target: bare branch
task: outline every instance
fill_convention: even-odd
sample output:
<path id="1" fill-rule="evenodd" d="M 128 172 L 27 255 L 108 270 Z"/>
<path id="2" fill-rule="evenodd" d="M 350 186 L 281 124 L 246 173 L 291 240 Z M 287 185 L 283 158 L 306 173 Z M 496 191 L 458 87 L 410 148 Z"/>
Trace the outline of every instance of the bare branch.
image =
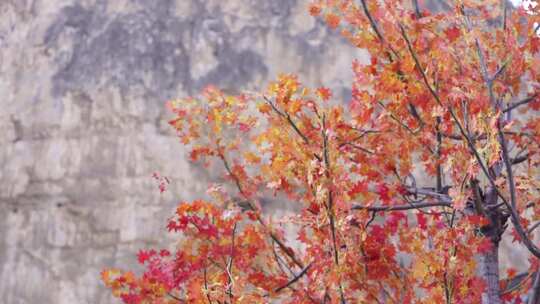
<path id="1" fill-rule="evenodd" d="M 184 303 L 186 302 L 182 299 L 176 296 L 169 292 L 170 293 L 167 293 L 168 296 L 177 301 L 180 303 Z"/>
<path id="2" fill-rule="evenodd" d="M 501 66 L 494 74 L 491 78 L 490 80 L 493 81 L 497 79 L 502 73 L 505 69 L 507 67 L 508 61 L 506 62 L 502 65 Z M 506 0 L 503 1 L 506 2 Z"/>
<path id="3" fill-rule="evenodd" d="M 521 156 L 517 156 L 511 159 L 512 166 L 513 165 L 519 164 L 525 161 L 529 158 L 530 154 L 529 153 L 525 153 L 527 154 Z"/>
<path id="4" fill-rule="evenodd" d="M 411 194 L 413 194 L 422 195 L 435 198 L 440 201 L 447 204 L 452 204 L 452 200 L 450 196 L 446 194 L 437 192 L 428 188 L 414 188 L 410 187 L 406 190 Z"/>
<path id="5" fill-rule="evenodd" d="M 444 133 L 441 133 L 441 135 L 442 137 L 454 140 L 463 140 L 463 137 L 460 135 Z"/>
<path id="6" fill-rule="evenodd" d="M 348 142 L 353 143 L 361 139 L 370 134 L 374 134 L 379 133 L 382 131 L 374 130 L 369 130 L 371 129 L 365 130 L 360 129 L 350 126 L 349 126 L 351 129 L 355 131 L 360 133 L 359 135 L 348 141 Z"/>
<path id="7" fill-rule="evenodd" d="M 533 232 L 536 228 L 540 226 L 540 221 L 538 221 L 538 222 L 533 225 L 533 226 L 528 229 L 527 233 L 529 234 Z"/>
<path id="8" fill-rule="evenodd" d="M 506 283 L 506 288 L 500 292 L 500 296 L 510 293 L 520 288 L 525 283 L 526 283 L 531 275 L 534 275 L 534 273 L 524 272 L 514 276 L 513 278 L 508 279 L 504 280 L 508 283 Z"/>
<path id="9" fill-rule="evenodd" d="M 276 293 L 281 291 L 282 290 L 289 287 L 296 282 L 306 274 L 311 266 L 312 266 L 313 262 L 311 262 L 298 274 L 295 276 L 288 282 L 284 285 L 277 288 L 275 290 Z"/>
<path id="10" fill-rule="evenodd" d="M 286 269 L 287 269 L 290 274 L 294 276 L 295 274 L 294 272 L 288 264 L 284 261 L 282 259 L 278 254 L 274 245 L 275 242 L 273 240 L 272 245 L 272 250 L 277 264 L 280 269 L 283 273 L 286 273 L 284 269 L 283 268 L 284 265 Z"/>
<path id="11" fill-rule="evenodd" d="M 349 146 L 356 149 L 364 152 L 368 154 L 374 154 L 374 152 L 362 147 L 357 145 L 350 142 L 344 142 L 339 145 L 340 148 L 344 146 Z"/>
<path id="12" fill-rule="evenodd" d="M 503 112 L 504 113 L 508 112 L 522 105 L 528 104 L 529 103 L 535 100 L 537 96 L 537 94 L 535 94 L 517 102 L 511 104 L 504 109 Z"/>
<path id="13" fill-rule="evenodd" d="M 446 207 L 451 208 L 452 206 L 451 204 L 444 202 L 427 202 L 423 203 L 414 203 L 405 205 L 385 206 L 370 206 L 356 205 L 356 204 L 351 207 L 352 210 L 366 210 L 375 212 L 386 211 L 402 211 L 415 209 L 435 207 Z"/>
<path id="14" fill-rule="evenodd" d="M 413 5 L 415 13 L 416 18 L 420 18 L 422 17 L 421 14 L 419 6 L 418 0 L 412 0 Z"/>
<path id="15" fill-rule="evenodd" d="M 370 220 L 368 220 L 368 221 L 365 225 L 364 229 L 367 229 L 371 223 L 375 220 L 377 211 L 373 211 Z"/>
<path id="16" fill-rule="evenodd" d="M 499 138 L 499 142 L 501 146 L 502 158 L 506 171 L 506 177 L 509 189 L 510 195 L 510 205 L 504 198 L 503 200 L 506 204 L 508 209 L 509 209 L 512 222 L 516 230 L 520 236 L 524 244 L 531 253 L 540 259 L 540 248 L 537 247 L 528 236 L 525 230 L 520 221 L 519 215 L 517 210 L 517 206 L 516 187 L 513 175 L 511 158 L 510 160 L 508 149 L 507 142 L 503 132 L 501 124 L 501 120 L 499 119 L 497 126 Z M 499 191 L 493 182 L 492 186 L 498 193 Z"/>

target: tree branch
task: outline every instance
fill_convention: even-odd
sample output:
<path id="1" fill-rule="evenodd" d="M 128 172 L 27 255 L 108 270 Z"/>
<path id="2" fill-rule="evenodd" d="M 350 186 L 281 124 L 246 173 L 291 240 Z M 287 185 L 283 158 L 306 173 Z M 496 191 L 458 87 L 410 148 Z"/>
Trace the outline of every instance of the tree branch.
<path id="1" fill-rule="evenodd" d="M 246 199 L 251 210 L 256 210 L 254 205 L 250 198 L 245 192 L 238 178 L 232 171 L 224 155 L 221 154 L 219 155 L 223 162 L 226 169 L 229 174 L 233 179 L 241 195 Z M 268 232 L 270 236 L 278 245 L 283 252 L 300 268 L 304 268 L 302 262 L 296 258 L 295 254 L 282 242 L 276 234 L 271 231 Z M 266 225 L 263 220 L 258 213 L 255 213 L 257 220 L 262 226 L 266 228 Z"/>
<path id="2" fill-rule="evenodd" d="M 508 282 L 506 284 L 506 288 L 500 292 L 500 296 L 510 293 L 520 288 L 529 278 L 532 274 L 528 272 L 524 272 L 514 276 L 513 278 L 508 278 L 504 281 Z"/>
<path id="3" fill-rule="evenodd" d="M 516 156 L 516 157 L 511 159 L 512 166 L 513 165 L 520 164 L 528 159 L 530 154 L 528 152 L 527 154 L 520 156 Z"/>
<path id="4" fill-rule="evenodd" d="M 519 101 L 511 104 L 509 105 L 504 109 L 503 108 L 503 113 L 509 112 L 510 111 L 522 105 L 528 104 L 529 103 L 535 100 L 537 96 L 537 94 L 530 96 Z"/>
<path id="5" fill-rule="evenodd" d="M 292 127 L 297 134 L 303 139 L 306 144 L 309 144 L 309 139 L 301 132 L 288 113 L 284 113 L 279 110 L 273 103 L 269 98 L 263 95 L 263 97 L 265 100 L 272 108 L 278 115 L 286 119 L 287 121 Z"/>
<path id="6" fill-rule="evenodd" d="M 528 304 L 539 304 L 540 302 L 540 271 L 537 271 L 530 291 L 530 295 L 528 300 Z"/>
<path id="7" fill-rule="evenodd" d="M 375 21 L 370 13 L 366 3 L 365 0 L 361 0 L 362 8 L 369 22 L 372 29 L 375 33 L 380 42 L 384 49 L 384 47 L 386 43 L 384 38 L 379 30 Z M 393 49 L 391 45 L 387 45 L 393 54 L 397 57 L 398 57 L 397 52 Z M 392 63 L 392 57 L 390 53 L 386 52 L 388 58 Z"/>
<path id="8" fill-rule="evenodd" d="M 284 289 L 289 287 L 296 282 L 306 274 L 310 268 L 312 266 L 313 262 L 311 262 L 298 274 L 295 276 L 288 282 L 286 284 L 279 287 L 275 289 L 276 294 L 278 292 L 279 292 Z"/>
<path id="9" fill-rule="evenodd" d="M 310 142 L 306 135 L 302 133 L 296 124 L 292 119 L 289 113 L 284 113 L 279 110 L 273 103 L 269 98 L 264 95 L 262 96 L 265 100 L 272 108 L 277 114 L 287 120 L 288 123 L 293 129 L 302 139 L 305 143 L 307 145 L 311 144 L 310 143 Z M 321 161 L 321 159 L 317 154 L 313 153 L 313 156 L 318 159 L 317 160 Z"/>
<path id="10" fill-rule="evenodd" d="M 422 17 L 421 14 L 419 6 L 418 0 L 412 0 L 413 5 L 416 18 L 418 18 L 418 19 Z"/>
<path id="11" fill-rule="evenodd" d="M 537 222 L 531 227 L 527 230 L 528 235 L 529 234 L 533 232 L 536 228 L 540 226 L 540 221 Z"/>
<path id="12" fill-rule="evenodd" d="M 349 146 L 356 149 L 364 152 L 368 154 L 374 154 L 374 152 L 362 147 L 350 142 L 344 142 L 339 145 L 340 148 L 344 146 Z"/>
<path id="13" fill-rule="evenodd" d="M 369 22 L 371 27 L 382 44 L 384 44 L 385 39 L 384 39 L 377 26 L 374 19 L 373 18 L 370 13 L 366 4 L 365 0 L 361 0 L 361 2 L 364 13 L 366 16 Z"/>
<path id="14" fill-rule="evenodd" d="M 385 211 L 402 211 L 415 209 L 435 207 L 446 207 L 451 208 L 452 206 L 451 204 L 444 202 L 427 202 L 423 203 L 413 203 L 405 205 L 385 206 L 370 206 L 356 205 L 356 204 L 351 207 L 352 210 L 364 210 L 376 212 Z"/>
<path id="15" fill-rule="evenodd" d="M 430 188 L 420 188 L 408 187 L 407 190 L 410 194 L 421 195 L 422 195 L 435 198 L 441 202 L 444 203 L 451 205 L 453 202 L 450 196 L 444 193 L 441 193 L 434 191 L 435 189 L 431 190 Z M 449 186 L 448 186 L 444 188 L 451 187 Z M 442 192 L 443 190 L 445 190 L 443 187 Z"/>
<path id="16" fill-rule="evenodd" d="M 452 109 L 448 108 L 449 111 L 453 119 L 456 123 L 461 133 L 465 138 L 478 163 L 489 182 L 492 188 L 505 204 L 510 211 L 510 215 L 513 223 L 524 244 L 533 255 L 540 258 L 540 250 L 527 236 L 525 231 L 520 222 L 519 216 L 515 208 L 513 207 L 514 203 L 510 204 L 506 198 L 502 195 L 476 149 L 473 143 L 465 131 L 459 120 Z M 404 38 L 407 44 L 409 51 L 413 57 L 417 68 L 421 74 L 425 84 L 437 102 L 442 106 L 442 103 L 439 97 L 430 85 L 415 53 L 402 25 L 399 24 Z M 506 151 L 506 156 L 502 155 L 507 159 L 506 163 L 509 163 L 508 158 L 508 151 Z M 502 134 L 502 129 L 498 131 Z M 510 173 L 511 171 L 511 165 L 510 167 Z M 515 201 L 515 196 L 513 200 Z M 510 187 L 516 186 L 514 185 Z"/>
<path id="17" fill-rule="evenodd" d="M 170 293 L 167 293 L 168 296 L 177 301 L 180 303 L 184 303 L 186 302 L 182 299 L 176 296 L 169 292 Z"/>
<path id="18" fill-rule="evenodd" d="M 500 117 L 497 122 L 497 128 L 499 139 L 499 144 L 501 145 L 502 159 L 506 172 L 506 177 L 510 194 L 510 203 L 501 195 L 496 185 L 491 177 L 488 177 L 493 189 L 498 193 L 509 209 L 512 222 L 516 230 L 522 239 L 524 244 L 530 252 L 538 258 L 540 258 L 540 248 L 537 247 L 528 236 L 520 221 L 520 218 L 517 209 L 516 187 L 513 175 L 512 166 L 512 162 L 510 158 L 506 139 L 502 127 L 502 121 Z M 482 52 L 481 53 L 480 44 L 476 38 L 476 44 L 484 76 L 484 79 L 488 88 L 491 103 L 495 110 L 500 110 L 500 106 L 495 103 L 492 82 L 487 74 L 487 69 Z M 465 14 L 462 7 L 463 14 Z"/>
<path id="19" fill-rule="evenodd" d="M 334 261 L 336 265 L 339 266 L 339 255 L 337 245 L 337 241 L 336 234 L 334 213 L 333 206 L 333 193 L 330 188 L 328 191 L 328 203 L 327 210 L 330 223 L 334 255 Z M 328 137 L 326 133 L 326 119 L 323 113 L 322 120 L 322 131 L 321 129 L 323 140 L 323 156 L 326 169 L 325 171 L 327 179 L 331 179 L 331 168 L 329 155 L 328 142 Z M 340 281 L 339 285 L 341 301 L 342 304 L 346 303 L 343 291 L 343 288 Z"/>
<path id="20" fill-rule="evenodd" d="M 204 290 L 206 294 L 207 299 L 209 304 L 213 304 L 209 293 L 208 290 L 207 272 L 207 269 L 206 264 L 203 270 L 204 284 Z"/>
<path id="21" fill-rule="evenodd" d="M 231 254 L 230 259 L 227 266 L 227 273 L 229 277 L 229 282 L 228 293 L 230 298 L 231 304 L 233 303 L 234 297 L 233 299 L 232 286 L 233 282 L 232 275 L 232 269 L 234 257 L 235 241 L 235 237 L 237 225 L 235 222 L 233 229 L 231 239 Z"/>

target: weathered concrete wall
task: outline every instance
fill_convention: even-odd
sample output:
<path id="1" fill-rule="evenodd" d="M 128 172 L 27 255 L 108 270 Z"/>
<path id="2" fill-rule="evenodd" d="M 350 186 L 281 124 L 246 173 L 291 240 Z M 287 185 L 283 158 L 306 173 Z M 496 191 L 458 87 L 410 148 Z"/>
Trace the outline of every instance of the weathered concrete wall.
<path id="1" fill-rule="evenodd" d="M 196 171 L 185 161 L 184 150 L 166 124 L 167 116 L 163 104 L 169 98 L 196 94 L 203 86 L 212 83 L 231 91 L 260 88 L 279 72 L 297 72 L 307 84 L 330 86 L 347 96 L 351 72 L 349 67 L 352 59 L 363 55 L 306 13 L 305 0 L 0 0 L 0 219 L 0 302 L 10 304 L 37 303 L 113 303 L 111 297 L 98 281 L 101 268 L 133 266 L 135 251 L 146 246 L 158 244 L 163 240 L 165 221 L 177 201 L 195 197 L 205 189 L 203 174 Z M 150 176 L 156 170 L 173 181 L 169 191 L 161 196 Z"/>

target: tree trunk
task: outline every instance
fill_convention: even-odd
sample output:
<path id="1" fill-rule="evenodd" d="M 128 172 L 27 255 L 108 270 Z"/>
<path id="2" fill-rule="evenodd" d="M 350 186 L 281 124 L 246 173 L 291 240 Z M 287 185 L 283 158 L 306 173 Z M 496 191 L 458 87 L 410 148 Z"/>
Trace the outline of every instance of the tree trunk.
<path id="1" fill-rule="evenodd" d="M 478 268 L 479 276 L 484 279 L 487 285 L 485 290 L 482 296 L 482 304 L 498 304 L 502 303 L 500 298 L 499 277 L 499 262 L 498 257 L 499 241 L 495 242 L 492 242 L 492 247 L 489 251 L 484 253 L 480 255 L 478 261 L 479 263 Z"/>
<path id="2" fill-rule="evenodd" d="M 533 285 L 530 290 L 528 299 L 527 303 L 530 304 L 540 304 L 540 271 L 537 271 L 534 277 Z"/>

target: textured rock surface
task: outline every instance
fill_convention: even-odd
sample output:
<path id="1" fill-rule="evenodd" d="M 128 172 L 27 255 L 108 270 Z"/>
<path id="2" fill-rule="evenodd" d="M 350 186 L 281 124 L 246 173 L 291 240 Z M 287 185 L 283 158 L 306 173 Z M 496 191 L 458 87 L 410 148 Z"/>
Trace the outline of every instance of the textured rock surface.
<path id="1" fill-rule="evenodd" d="M 0 302 L 10 304 L 35 303 L 112 303 L 109 293 L 99 284 L 99 272 L 103 267 L 132 267 L 136 250 L 163 241 L 163 223 L 178 200 L 192 198 L 205 189 L 203 176 L 185 161 L 183 149 L 167 126 L 167 115 L 162 104 L 169 98 L 194 94 L 204 86 L 213 83 L 230 91 L 259 88 L 280 72 L 297 72 L 307 84 L 331 86 L 346 97 L 351 59 L 364 55 L 361 51 L 353 49 L 306 13 L 306 1 L 280 0 L 24 0 L 0 0 L 0 158 Z M 151 175 L 156 170 L 174 180 L 168 193 L 160 196 Z"/>

